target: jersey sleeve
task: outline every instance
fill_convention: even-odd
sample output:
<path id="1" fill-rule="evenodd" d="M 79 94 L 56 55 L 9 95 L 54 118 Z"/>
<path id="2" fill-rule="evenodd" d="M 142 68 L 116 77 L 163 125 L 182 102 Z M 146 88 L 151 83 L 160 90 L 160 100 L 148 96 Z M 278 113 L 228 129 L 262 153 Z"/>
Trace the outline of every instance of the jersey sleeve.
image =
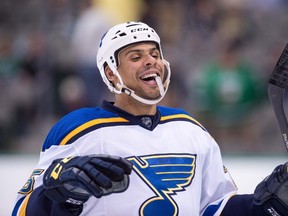
<path id="1" fill-rule="evenodd" d="M 237 194 L 237 188 L 227 169 L 223 166 L 222 159 L 219 147 L 216 142 L 212 139 L 213 147 L 211 149 L 210 156 L 205 160 L 207 160 L 203 174 L 202 199 L 204 206 L 207 202 L 207 206 L 204 207 L 204 211 L 200 213 L 203 216 L 219 215 L 224 216 L 244 216 L 242 215 L 251 216 L 260 216 L 265 214 L 262 208 L 253 204 L 253 194 Z"/>
<path id="2" fill-rule="evenodd" d="M 39 195 L 36 189 L 42 186 L 42 182 L 44 173 L 46 169 L 47 169 L 54 159 L 67 157 L 73 155 L 77 155 L 77 153 L 74 149 L 72 145 L 67 146 L 59 147 L 56 146 L 44 152 L 42 152 L 38 163 L 27 181 L 24 185 L 18 192 L 15 205 L 13 211 L 12 216 L 23 215 L 34 215 L 25 213 L 31 210 L 28 209 L 38 209 L 40 205 L 46 207 L 40 208 L 36 215 L 45 215 L 47 210 L 51 211 L 50 205 L 52 205 L 52 201 L 38 197 Z M 33 200 L 33 202 L 30 201 Z"/>
<path id="3" fill-rule="evenodd" d="M 85 152 L 81 151 L 77 146 L 81 145 L 81 141 L 74 139 L 80 137 L 87 132 L 86 125 L 91 126 L 95 121 L 97 124 L 99 118 L 111 117 L 111 114 L 99 108 L 81 108 L 83 109 L 76 110 L 68 114 L 59 120 L 50 130 L 42 146 L 39 160 L 30 177 L 21 189 L 19 190 L 14 207 L 12 216 L 23 215 L 27 212 L 31 211 L 31 209 L 38 209 L 38 205 L 43 207 L 39 210 L 36 215 L 46 215 L 45 210 L 51 210 L 51 203 L 49 200 L 42 198 L 37 199 L 38 195 L 34 190 L 42 187 L 43 176 L 45 171 L 54 160 L 71 156 L 89 155 L 89 148 L 85 148 Z M 53 211 L 62 210 L 53 206 Z M 95 136 L 94 141 L 96 142 L 97 138 Z M 63 215 L 59 213 L 58 215 Z"/>
<path id="4" fill-rule="evenodd" d="M 210 151 L 208 153 L 203 164 L 202 175 L 201 211 L 199 215 L 207 216 L 216 215 L 220 215 L 220 214 L 230 197 L 231 197 L 237 193 L 237 188 L 227 169 L 225 168 L 223 164 L 220 150 L 218 145 L 212 137 L 210 137 L 211 143 Z"/>
<path id="5" fill-rule="evenodd" d="M 34 168 L 29 178 L 22 188 L 18 192 L 16 200 L 12 214 L 11 216 L 24 215 L 32 209 L 37 209 L 39 210 L 36 215 L 44 215 L 49 211 L 51 210 L 52 201 L 45 199 L 39 197 L 39 191 L 35 190 L 36 189 L 42 187 L 42 183 L 44 172 L 55 159 L 68 157 L 69 156 L 78 156 L 78 151 L 76 150 L 74 145 L 59 145 L 59 137 L 64 137 L 67 132 L 68 134 L 70 129 L 71 131 L 73 128 L 64 127 L 63 123 L 60 121 L 52 128 L 47 136 L 42 148 L 39 159 L 38 164 Z M 40 209 L 39 206 L 43 206 Z M 33 215 L 32 213 L 28 215 Z"/>

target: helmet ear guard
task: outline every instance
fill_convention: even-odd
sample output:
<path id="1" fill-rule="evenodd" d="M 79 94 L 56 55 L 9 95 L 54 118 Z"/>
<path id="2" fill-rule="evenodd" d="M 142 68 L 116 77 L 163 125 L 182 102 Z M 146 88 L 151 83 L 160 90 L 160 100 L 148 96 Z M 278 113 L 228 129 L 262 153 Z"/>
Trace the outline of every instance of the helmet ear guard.
<path id="1" fill-rule="evenodd" d="M 156 31 L 147 25 L 141 22 L 129 22 L 125 23 L 119 24 L 113 27 L 107 32 L 103 36 L 100 42 L 98 51 L 97 56 L 97 64 L 102 78 L 105 84 L 106 84 L 110 91 L 119 94 L 124 93 L 132 97 L 137 100 L 146 104 L 156 104 L 163 98 L 167 91 L 169 85 L 171 72 L 169 63 L 163 58 L 159 35 L 155 32 Z M 141 42 L 151 42 L 155 43 L 160 53 L 163 62 L 167 70 L 166 80 L 162 83 L 157 79 L 156 81 L 160 91 L 160 97 L 155 100 L 148 100 L 140 97 L 135 94 L 133 90 L 126 87 L 118 71 L 117 70 L 119 62 L 118 61 L 118 53 L 126 47 Z M 108 65 L 114 74 L 118 77 L 119 81 L 114 87 L 113 83 L 106 77 L 105 69 Z"/>

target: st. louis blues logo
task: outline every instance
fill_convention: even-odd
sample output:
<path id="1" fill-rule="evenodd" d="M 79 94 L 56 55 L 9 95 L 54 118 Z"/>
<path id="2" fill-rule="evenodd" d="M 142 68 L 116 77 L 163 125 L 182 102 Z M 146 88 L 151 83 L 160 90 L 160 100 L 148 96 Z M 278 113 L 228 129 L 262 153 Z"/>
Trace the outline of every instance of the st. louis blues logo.
<path id="1" fill-rule="evenodd" d="M 172 197 L 177 192 L 185 191 L 185 187 L 189 186 L 195 174 L 196 164 L 196 155 L 186 154 L 162 154 L 160 155 L 153 155 L 133 157 L 127 158 L 134 164 L 133 169 L 152 190 L 155 194 L 155 196 L 151 197 L 144 202 L 139 210 L 139 215 L 151 216 L 154 215 L 162 215 L 165 211 L 165 216 L 175 216 L 179 214 L 178 206 L 175 202 Z"/>

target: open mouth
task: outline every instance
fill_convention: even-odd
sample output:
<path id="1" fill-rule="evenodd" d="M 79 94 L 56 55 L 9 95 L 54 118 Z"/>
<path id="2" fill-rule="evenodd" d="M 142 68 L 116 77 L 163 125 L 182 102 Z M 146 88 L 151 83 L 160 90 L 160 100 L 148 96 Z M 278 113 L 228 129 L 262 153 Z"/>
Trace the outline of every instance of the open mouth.
<path id="1" fill-rule="evenodd" d="M 148 82 L 154 81 L 155 83 L 155 78 L 160 75 L 156 74 L 157 73 L 148 73 L 150 74 L 146 74 L 140 77 L 141 80 Z"/>
<path id="2" fill-rule="evenodd" d="M 157 73 L 147 73 L 140 77 L 140 79 L 146 83 L 147 84 L 154 87 L 158 86 L 159 91 L 161 96 L 165 94 L 163 84 L 159 74 Z"/>

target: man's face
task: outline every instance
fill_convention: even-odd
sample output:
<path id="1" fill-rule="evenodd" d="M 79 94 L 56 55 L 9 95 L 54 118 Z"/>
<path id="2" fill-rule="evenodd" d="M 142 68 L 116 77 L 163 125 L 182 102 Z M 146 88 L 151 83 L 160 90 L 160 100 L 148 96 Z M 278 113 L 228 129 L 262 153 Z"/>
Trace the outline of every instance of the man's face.
<path id="1" fill-rule="evenodd" d="M 141 43 L 132 45 L 119 52 L 119 64 L 118 71 L 122 78 L 125 85 L 129 88 L 135 91 L 136 94 L 141 97 L 147 99 L 156 99 L 160 97 L 160 94 L 158 86 L 154 77 L 159 76 L 163 81 L 164 71 L 164 65 L 161 59 L 161 56 L 159 51 L 155 44 L 151 43 Z"/>

